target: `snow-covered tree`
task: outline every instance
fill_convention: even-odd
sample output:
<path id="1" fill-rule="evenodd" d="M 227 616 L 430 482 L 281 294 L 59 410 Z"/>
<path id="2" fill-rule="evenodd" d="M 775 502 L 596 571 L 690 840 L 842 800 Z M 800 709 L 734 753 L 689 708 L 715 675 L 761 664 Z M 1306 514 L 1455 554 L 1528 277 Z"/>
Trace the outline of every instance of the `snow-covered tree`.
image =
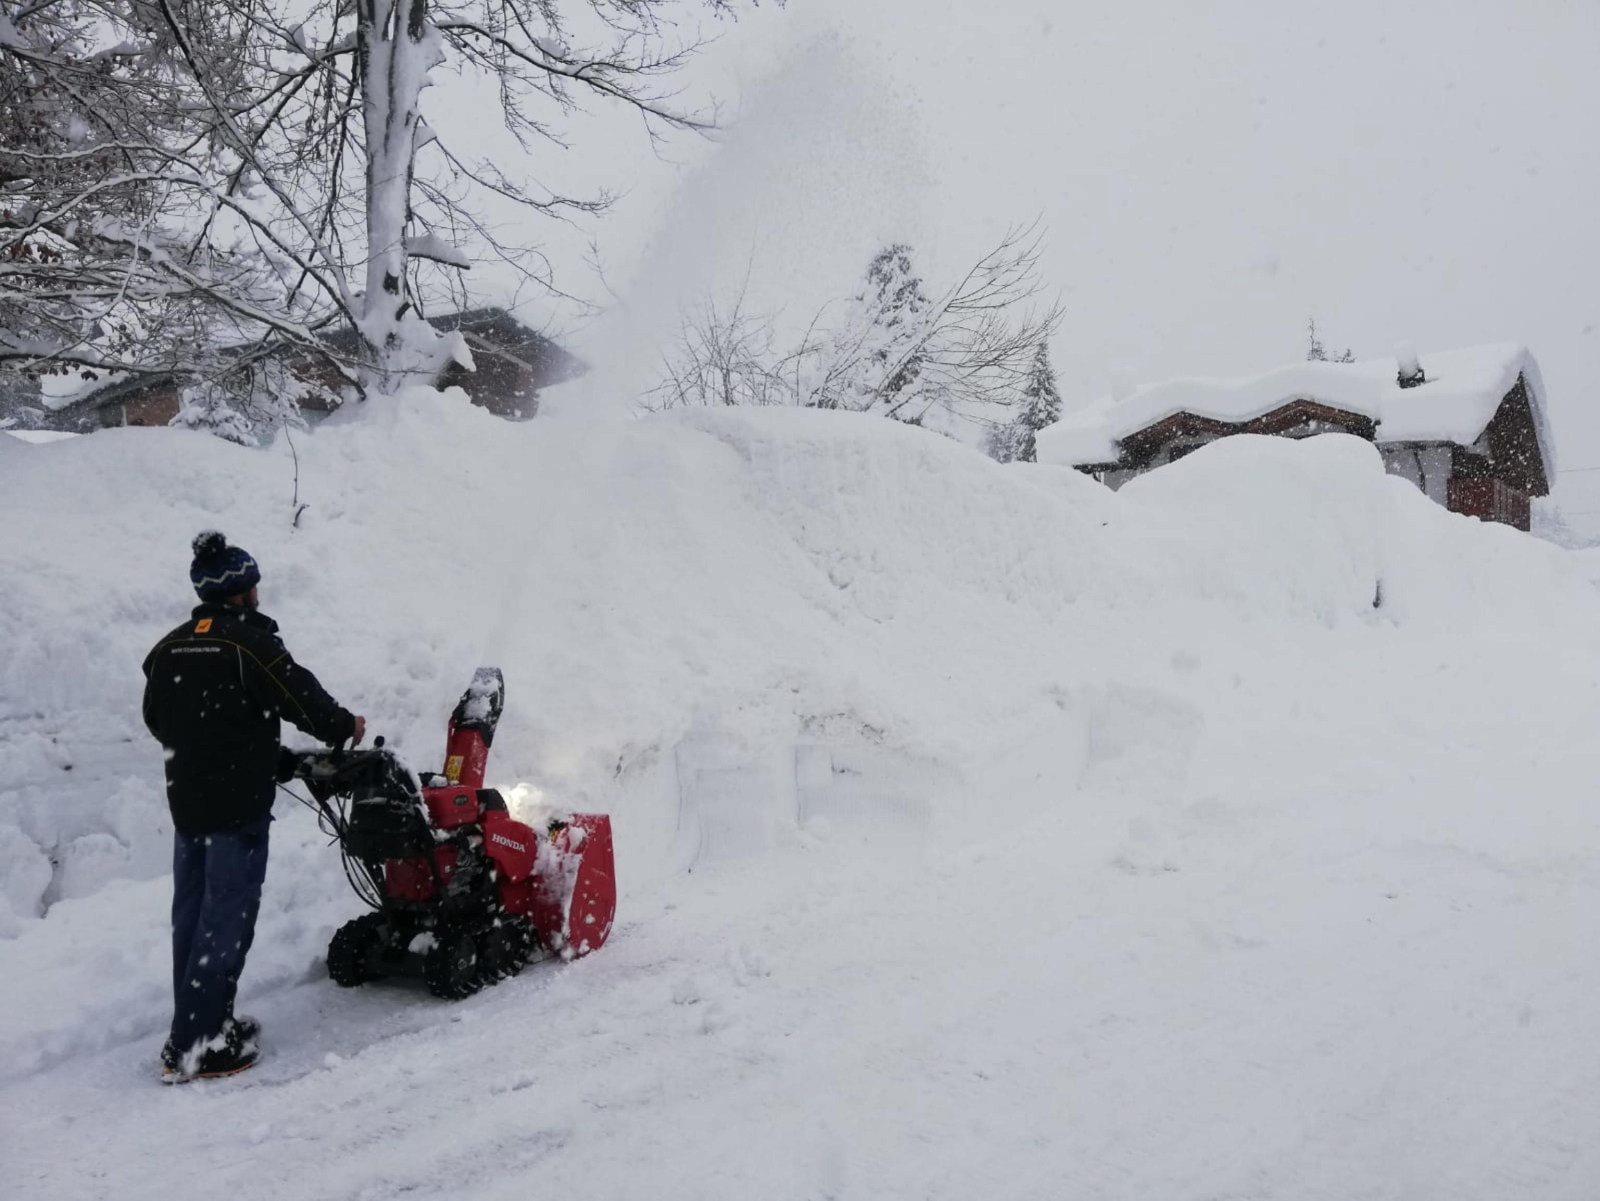
<path id="1" fill-rule="evenodd" d="M 158 371 L 205 353 L 209 318 L 218 297 L 250 298 L 252 265 L 238 260 L 223 246 L 183 236 L 183 215 L 192 202 L 176 181 L 197 173 L 187 160 L 205 162 L 209 150 L 199 94 L 173 67 L 174 42 L 156 7 L 137 8 L 124 0 L 66 0 L 29 4 L 0 0 L 0 363 L 46 373 L 78 365 L 105 370 Z M 236 32 L 221 21 L 210 35 L 220 48 Z"/>
<path id="2" fill-rule="evenodd" d="M 643 399 L 647 408 L 713 404 L 787 404 L 878 413 L 909 424 L 934 426 L 952 434 L 951 421 L 966 421 L 983 428 L 1005 423 L 1027 385 L 1036 348 L 1060 325 L 1059 306 L 1036 311 L 1030 303 L 1042 288 L 1037 279 L 1040 239 L 1034 228 L 1013 229 L 943 294 L 930 294 L 907 246 L 893 243 L 873 256 L 863 281 L 830 329 L 820 312 L 796 347 L 782 352 L 776 345 L 774 317 L 751 313 L 745 301 L 748 284 L 732 304 L 703 303 L 686 316 L 678 343 L 664 355 L 663 379 Z"/>
<path id="3" fill-rule="evenodd" d="M 1031 305 L 1042 289 L 1038 276 L 1043 234 L 1034 226 L 1012 229 L 944 293 L 930 299 L 904 245 L 891 246 L 878 254 L 869 266 L 865 287 L 855 296 L 847 317 L 833 332 L 803 403 L 876 412 L 917 425 L 937 409 L 953 419 L 993 424 L 994 413 L 1014 405 L 1027 379 L 1035 347 L 1057 329 L 1062 315 L 1054 303 L 1041 313 Z"/>
<path id="4" fill-rule="evenodd" d="M 176 427 L 202 430 L 244 445 L 260 445 L 285 426 L 304 427 L 303 403 L 314 399 L 322 409 L 337 405 L 337 397 L 310 372 L 296 370 L 282 359 L 269 357 L 232 363 L 227 371 L 215 377 L 194 379 L 180 394 L 180 410 L 170 424 Z"/>
<path id="5" fill-rule="evenodd" d="M 863 282 L 829 329 L 820 313 L 797 347 L 783 352 L 776 345 L 774 317 L 752 313 L 745 302 L 749 281 L 732 304 L 703 303 L 685 317 L 679 342 L 664 356 L 663 380 L 648 392 L 643 403 L 651 409 L 691 405 L 783 404 L 878 413 L 911 424 L 929 424 L 951 434 L 949 418 L 990 428 L 989 453 L 1006 457 L 994 440 L 996 427 L 1009 430 L 1010 420 L 996 417 L 1016 408 L 1029 389 L 1038 348 L 1060 324 L 1059 306 L 1037 311 L 1030 303 L 1041 289 L 1037 276 L 1041 239 L 1033 228 L 1013 229 L 942 295 L 931 296 L 907 245 L 893 243 L 872 257 Z"/>
<path id="6" fill-rule="evenodd" d="M 852 298 L 847 314 L 832 336 L 806 402 L 813 407 L 862 411 L 875 409 L 904 420 L 917 419 L 942 398 L 936 384 L 923 374 L 931 321 L 936 311 L 912 262 L 910 246 L 895 243 L 881 250 L 869 264 L 863 286 Z"/>
<path id="7" fill-rule="evenodd" d="M 728 13 L 735 0 L 311 0 L 288 8 L 238 0 L 0 0 L 0 363 L 34 373 L 64 368 L 215 375 L 221 348 L 339 363 L 369 388 L 388 391 L 465 353 L 420 318 L 431 296 L 461 294 L 460 275 L 478 255 L 495 255 L 541 285 L 556 287 L 534 245 L 508 239 L 477 207 L 488 193 L 552 217 L 602 210 L 606 197 L 574 198 L 539 182 L 533 170 L 539 147 L 562 144 L 561 122 L 586 98 L 624 104 L 640 114 L 653 138 L 668 129 L 706 128 L 709 117 L 677 106 L 663 88 L 696 45 L 675 35 L 671 17 L 686 5 Z M 424 119 L 422 97 L 434 70 L 444 61 L 498 98 L 495 116 L 528 153 L 526 162 L 494 164 L 469 151 L 475 129 L 432 128 Z M 321 334 L 340 325 L 360 334 L 355 353 L 333 351 Z"/>
<path id="8" fill-rule="evenodd" d="M 1009 463 L 1017 460 L 1017 423 L 1013 421 L 992 427 L 984 436 L 983 445 L 984 452 L 991 458 L 1000 463 Z"/>
<path id="9" fill-rule="evenodd" d="M 248 418 L 233 407 L 222 390 L 209 383 L 198 383 L 185 388 L 181 394 L 179 411 L 170 424 L 176 427 L 206 432 L 241 445 L 254 445 L 257 441 L 255 430 Z"/>
<path id="10" fill-rule="evenodd" d="M 1061 416 L 1062 405 L 1054 371 L 1049 361 L 1047 346 L 1042 341 L 1037 347 L 1017 415 L 1005 430 L 1005 436 L 991 441 L 990 454 L 1002 461 L 1016 461 L 1033 462 L 1037 460 L 1036 433 L 1058 421 Z"/>

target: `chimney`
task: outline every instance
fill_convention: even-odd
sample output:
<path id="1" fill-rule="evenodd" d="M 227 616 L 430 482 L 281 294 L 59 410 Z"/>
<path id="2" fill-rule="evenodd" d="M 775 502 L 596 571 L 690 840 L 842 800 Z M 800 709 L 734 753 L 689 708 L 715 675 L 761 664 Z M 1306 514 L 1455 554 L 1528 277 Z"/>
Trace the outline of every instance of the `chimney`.
<path id="1" fill-rule="evenodd" d="M 1413 388 L 1426 382 L 1426 376 L 1413 345 L 1408 342 L 1402 342 L 1397 347 L 1395 353 L 1398 365 L 1397 383 L 1403 389 Z"/>

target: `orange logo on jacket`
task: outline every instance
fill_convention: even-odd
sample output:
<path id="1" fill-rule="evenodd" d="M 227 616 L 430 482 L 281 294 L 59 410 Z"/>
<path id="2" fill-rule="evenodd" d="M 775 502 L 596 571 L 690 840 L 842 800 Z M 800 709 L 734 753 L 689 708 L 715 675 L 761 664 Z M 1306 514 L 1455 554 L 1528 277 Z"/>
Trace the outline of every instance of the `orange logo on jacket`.
<path id="1" fill-rule="evenodd" d="M 204 634 L 209 633 L 212 627 L 213 619 L 208 617 L 200 620 L 196 625 L 194 633 L 198 634 Z"/>

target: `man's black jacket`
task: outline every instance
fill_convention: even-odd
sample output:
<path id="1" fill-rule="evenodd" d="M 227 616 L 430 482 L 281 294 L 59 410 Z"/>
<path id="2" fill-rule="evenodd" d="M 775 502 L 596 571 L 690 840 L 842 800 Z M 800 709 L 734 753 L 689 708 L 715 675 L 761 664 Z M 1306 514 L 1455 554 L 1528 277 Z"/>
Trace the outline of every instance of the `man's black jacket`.
<path id="1" fill-rule="evenodd" d="M 143 704 L 144 722 L 166 750 L 167 793 L 175 828 L 192 834 L 227 830 L 266 818 L 272 806 L 280 746 L 280 715 L 311 736 L 331 745 L 354 736 L 354 717 L 331 698 L 311 673 L 295 663 L 278 636 L 276 623 L 260 613 L 237 606 L 207 602 L 196 607 L 190 620 L 162 638 L 142 664 L 147 680 Z"/>

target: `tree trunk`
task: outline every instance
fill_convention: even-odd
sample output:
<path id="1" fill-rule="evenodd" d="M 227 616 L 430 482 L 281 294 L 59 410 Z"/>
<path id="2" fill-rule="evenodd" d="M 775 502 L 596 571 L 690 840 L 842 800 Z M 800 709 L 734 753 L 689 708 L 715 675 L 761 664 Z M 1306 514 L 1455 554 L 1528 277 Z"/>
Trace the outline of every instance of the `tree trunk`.
<path id="1" fill-rule="evenodd" d="M 431 331 L 417 320 L 407 294 L 405 237 L 419 124 L 419 99 L 431 69 L 443 59 L 441 38 L 427 20 L 427 0 L 358 0 L 358 65 L 361 81 L 366 148 L 366 218 L 368 257 L 360 327 L 372 361 L 363 381 L 369 391 L 390 394 L 409 382 L 431 382 L 437 358 L 429 349 Z"/>

